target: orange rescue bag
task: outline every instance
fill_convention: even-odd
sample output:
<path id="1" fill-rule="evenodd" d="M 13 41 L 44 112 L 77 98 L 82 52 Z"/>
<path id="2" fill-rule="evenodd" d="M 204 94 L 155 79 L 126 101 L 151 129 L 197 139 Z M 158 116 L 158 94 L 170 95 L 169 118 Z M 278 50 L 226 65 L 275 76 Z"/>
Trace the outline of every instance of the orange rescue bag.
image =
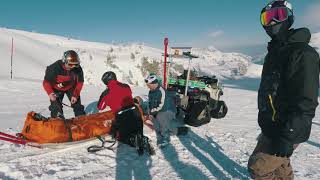
<path id="1" fill-rule="evenodd" d="M 115 118 L 114 114 L 111 111 L 105 112 L 87 115 L 76 117 L 71 119 L 67 119 L 67 126 L 62 119 L 58 118 L 51 118 L 47 121 L 38 120 L 34 118 L 35 112 L 28 112 L 23 129 L 21 133 L 27 140 L 41 144 L 48 143 L 60 143 L 69 141 L 69 131 L 66 126 L 70 127 L 72 134 L 72 141 L 76 141 L 88 139 L 101 135 L 111 133 L 111 127 L 113 122 Z"/>

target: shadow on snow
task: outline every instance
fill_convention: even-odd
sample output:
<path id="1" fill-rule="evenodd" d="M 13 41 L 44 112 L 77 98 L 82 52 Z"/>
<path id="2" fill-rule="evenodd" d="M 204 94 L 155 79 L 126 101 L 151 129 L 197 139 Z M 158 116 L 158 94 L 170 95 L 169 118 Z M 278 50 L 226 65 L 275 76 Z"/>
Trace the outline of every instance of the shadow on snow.
<path id="1" fill-rule="evenodd" d="M 204 139 L 196 134 L 194 132 L 190 131 L 188 136 L 184 138 L 185 137 L 180 137 L 181 142 L 194 156 L 200 160 L 200 161 L 211 173 L 214 176 L 218 179 L 230 179 L 224 172 L 228 174 L 233 178 L 245 179 L 249 179 L 248 173 L 246 168 L 238 164 L 223 153 L 222 147 L 210 138 Z M 211 156 L 215 163 L 198 150 L 199 148 L 206 153 Z M 216 166 L 220 166 L 220 169 Z"/>

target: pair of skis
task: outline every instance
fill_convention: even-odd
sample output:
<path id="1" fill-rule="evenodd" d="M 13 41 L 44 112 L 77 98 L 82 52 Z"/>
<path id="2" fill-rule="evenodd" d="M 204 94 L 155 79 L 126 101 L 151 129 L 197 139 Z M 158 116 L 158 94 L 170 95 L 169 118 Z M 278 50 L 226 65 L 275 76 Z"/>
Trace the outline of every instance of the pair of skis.
<path id="1" fill-rule="evenodd" d="M 37 143 L 31 142 L 28 141 L 16 136 L 1 132 L 0 133 L 0 140 L 6 141 L 11 143 L 23 145 L 28 146 L 39 148 L 41 148 L 41 145 Z"/>

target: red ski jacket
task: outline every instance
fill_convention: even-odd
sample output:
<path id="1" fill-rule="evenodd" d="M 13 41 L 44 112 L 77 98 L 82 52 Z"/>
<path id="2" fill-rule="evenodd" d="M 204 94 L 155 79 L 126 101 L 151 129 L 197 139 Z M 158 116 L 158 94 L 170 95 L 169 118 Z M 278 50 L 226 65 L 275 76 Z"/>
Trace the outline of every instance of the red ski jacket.
<path id="1" fill-rule="evenodd" d="M 121 83 L 115 80 L 110 80 L 107 86 L 107 88 L 101 95 L 97 106 L 99 110 L 103 110 L 108 106 L 110 107 L 112 112 L 117 113 L 124 108 L 127 107 L 134 105 L 134 102 L 132 96 L 132 92 L 130 88 L 127 84 Z"/>
<path id="2" fill-rule="evenodd" d="M 82 68 L 80 67 L 71 70 L 67 70 L 62 60 L 59 60 L 47 67 L 43 83 L 43 86 L 48 95 L 54 92 L 55 91 L 60 91 L 64 92 L 69 90 L 73 90 L 73 96 L 75 97 L 79 97 L 82 89 L 84 80 Z"/>

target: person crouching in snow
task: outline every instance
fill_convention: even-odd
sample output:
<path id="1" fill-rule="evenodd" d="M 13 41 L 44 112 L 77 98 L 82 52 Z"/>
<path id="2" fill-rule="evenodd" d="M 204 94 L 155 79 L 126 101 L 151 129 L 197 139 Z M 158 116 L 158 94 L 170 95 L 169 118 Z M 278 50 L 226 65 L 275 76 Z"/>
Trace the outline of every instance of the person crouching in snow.
<path id="1" fill-rule="evenodd" d="M 122 83 L 118 81 L 115 72 L 109 71 L 104 73 L 101 79 L 106 86 L 106 90 L 102 93 L 98 102 L 97 108 L 101 111 L 105 111 L 108 106 L 115 115 L 115 121 L 112 127 L 112 133 L 115 138 L 121 142 L 137 148 L 139 155 L 142 155 L 145 148 L 150 154 L 150 145 L 147 137 L 143 136 L 143 123 L 141 115 L 138 108 L 135 106 L 132 94 L 131 88 L 126 84 Z"/>
<path id="2" fill-rule="evenodd" d="M 175 96 L 170 94 L 170 93 L 163 89 L 160 85 L 156 75 L 150 74 L 145 80 L 146 85 L 150 90 L 148 95 L 149 101 L 149 113 L 153 116 L 152 120 L 156 134 L 157 138 L 157 146 L 163 147 L 169 144 L 170 140 L 170 133 L 177 135 L 185 135 L 188 131 L 188 127 L 172 127 L 172 122 L 176 117 L 176 108 L 174 100 Z"/>
<path id="3" fill-rule="evenodd" d="M 85 115 L 84 106 L 81 104 L 80 93 L 82 89 L 84 80 L 82 68 L 81 68 L 78 54 L 74 50 L 65 51 L 62 60 L 57 61 L 46 68 L 45 76 L 43 82 L 43 87 L 49 96 L 51 105 L 48 107 L 51 112 L 51 118 L 59 117 L 64 118 L 63 114 L 62 105 L 62 101 L 65 94 L 66 94 L 70 101 L 74 112 L 75 116 Z"/>

